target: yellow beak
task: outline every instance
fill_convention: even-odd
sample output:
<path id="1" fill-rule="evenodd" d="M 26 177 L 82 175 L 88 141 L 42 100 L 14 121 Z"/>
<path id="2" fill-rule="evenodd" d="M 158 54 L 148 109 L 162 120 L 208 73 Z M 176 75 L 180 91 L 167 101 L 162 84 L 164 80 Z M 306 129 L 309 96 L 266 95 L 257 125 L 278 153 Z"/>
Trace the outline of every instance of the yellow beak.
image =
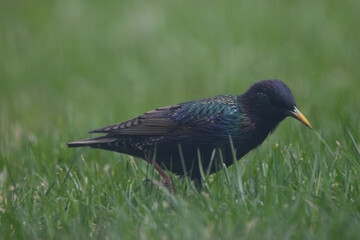
<path id="1" fill-rule="evenodd" d="M 290 116 L 294 117 L 295 118 L 304 124 L 311 129 L 312 127 L 308 120 L 305 117 L 295 106 L 294 109 L 294 110 L 290 112 Z"/>

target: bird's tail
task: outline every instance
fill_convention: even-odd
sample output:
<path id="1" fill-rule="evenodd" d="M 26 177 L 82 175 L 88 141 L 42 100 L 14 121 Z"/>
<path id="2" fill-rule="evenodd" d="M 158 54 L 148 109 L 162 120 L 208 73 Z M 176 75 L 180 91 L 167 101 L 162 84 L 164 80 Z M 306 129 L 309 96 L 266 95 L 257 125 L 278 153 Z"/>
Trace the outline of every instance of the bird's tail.
<path id="1" fill-rule="evenodd" d="M 110 143 L 116 140 L 115 138 L 108 136 L 103 136 L 94 138 L 86 139 L 72 142 L 68 142 L 67 144 L 69 148 L 76 147 L 97 147 L 97 146 Z"/>

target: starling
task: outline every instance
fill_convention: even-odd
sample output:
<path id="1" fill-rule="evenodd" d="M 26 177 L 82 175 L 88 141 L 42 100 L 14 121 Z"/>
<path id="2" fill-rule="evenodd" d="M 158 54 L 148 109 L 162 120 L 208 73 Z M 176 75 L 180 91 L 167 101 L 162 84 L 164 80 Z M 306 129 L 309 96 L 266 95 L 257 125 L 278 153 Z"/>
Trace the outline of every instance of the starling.
<path id="1" fill-rule="evenodd" d="M 187 175 L 194 179 L 201 180 L 201 168 L 208 173 L 214 173 L 222 168 L 223 164 L 227 166 L 233 164 L 235 158 L 239 159 L 253 149 L 261 144 L 270 133 L 274 131 L 278 124 L 288 116 L 295 118 L 311 129 L 311 125 L 297 108 L 292 92 L 286 84 L 276 79 L 264 80 L 254 83 L 243 95 L 221 95 L 159 108 L 147 112 L 137 117 L 118 124 L 96 129 L 88 133 L 103 133 L 103 136 L 68 143 L 68 147 L 85 147 L 98 148 L 123 153 L 142 158 L 150 164 L 154 164 L 155 168 L 163 178 L 166 184 L 174 194 L 172 182 L 165 169 L 179 175 Z"/>

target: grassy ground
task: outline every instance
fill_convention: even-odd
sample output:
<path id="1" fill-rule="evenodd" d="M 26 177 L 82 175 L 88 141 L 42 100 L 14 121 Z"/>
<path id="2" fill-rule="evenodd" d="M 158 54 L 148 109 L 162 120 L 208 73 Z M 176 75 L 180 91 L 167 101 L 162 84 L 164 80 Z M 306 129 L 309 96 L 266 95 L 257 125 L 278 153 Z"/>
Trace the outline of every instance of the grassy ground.
<path id="1" fill-rule="evenodd" d="M 0 1 L 0 238 L 81 239 L 93 238 L 110 239 L 337 239 L 356 239 L 360 234 L 360 137 L 359 108 L 360 14 L 360 2 L 355 0 L 335 1 L 130 1 L 20 1 Z M 151 173 L 143 161 L 124 155 L 98 150 L 67 148 L 65 142 L 88 137 L 86 131 L 128 119 L 153 108 L 219 94 L 240 94 L 255 81 L 270 78 L 280 78 L 288 84 L 296 97 L 299 108 L 313 124 L 312 132 L 296 121 L 288 119 L 258 148 L 247 155 L 234 166 L 207 178 L 202 190 L 198 191 L 192 183 L 175 177 L 176 200 L 165 189 L 153 187 L 143 182 Z"/>

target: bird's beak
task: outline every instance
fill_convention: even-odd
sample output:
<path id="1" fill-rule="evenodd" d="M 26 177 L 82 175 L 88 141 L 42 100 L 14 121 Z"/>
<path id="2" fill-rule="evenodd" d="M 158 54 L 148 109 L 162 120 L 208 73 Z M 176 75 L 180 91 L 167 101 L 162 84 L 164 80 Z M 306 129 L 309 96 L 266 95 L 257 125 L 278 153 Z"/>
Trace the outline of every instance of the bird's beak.
<path id="1" fill-rule="evenodd" d="M 311 129 L 312 127 L 308 120 L 305 117 L 295 106 L 294 108 L 291 112 L 290 110 L 290 116 L 291 116 L 298 120 L 304 124 Z"/>

